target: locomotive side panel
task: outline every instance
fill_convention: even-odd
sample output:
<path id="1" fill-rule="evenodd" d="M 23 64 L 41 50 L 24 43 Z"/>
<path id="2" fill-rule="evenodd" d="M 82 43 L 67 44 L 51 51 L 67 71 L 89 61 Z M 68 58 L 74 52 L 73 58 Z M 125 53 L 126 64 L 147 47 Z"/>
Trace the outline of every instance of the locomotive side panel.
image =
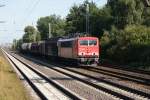
<path id="1" fill-rule="evenodd" d="M 67 58 L 73 58 L 73 56 L 72 52 L 73 52 L 72 48 L 61 48 L 60 51 L 60 55 L 61 53 L 60 57 Z"/>
<path id="2" fill-rule="evenodd" d="M 73 45 L 73 41 L 71 40 L 67 41 L 59 41 L 59 52 L 58 50 L 59 54 L 58 52 L 59 56 L 59 57 L 68 58 L 73 58 L 73 47 L 72 49 Z"/>

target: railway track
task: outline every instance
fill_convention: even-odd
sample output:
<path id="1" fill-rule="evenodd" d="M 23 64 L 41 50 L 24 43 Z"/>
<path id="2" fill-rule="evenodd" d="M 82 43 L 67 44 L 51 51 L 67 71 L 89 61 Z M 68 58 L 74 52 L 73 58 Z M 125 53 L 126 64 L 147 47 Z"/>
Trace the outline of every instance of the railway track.
<path id="1" fill-rule="evenodd" d="M 34 59 L 35 62 L 39 64 L 41 64 L 45 66 L 49 66 L 49 68 L 66 75 L 80 81 L 93 87 L 97 89 L 102 90 L 107 93 L 115 96 L 122 99 L 138 99 L 143 100 L 150 99 L 150 94 L 148 93 L 146 93 L 142 91 L 125 86 L 121 85 L 105 80 L 97 78 L 88 74 L 86 74 L 82 72 L 80 72 L 76 70 L 76 71 L 65 67 L 61 68 L 63 66 L 55 65 L 50 65 L 46 63 L 44 63 L 38 60 L 38 61 Z M 31 61 L 31 58 L 27 58 L 30 59 Z"/>
<path id="2" fill-rule="evenodd" d="M 116 68 L 112 67 L 108 67 L 108 66 L 106 67 L 102 66 L 98 66 L 94 67 L 88 66 L 87 69 L 83 67 L 79 67 L 82 69 L 88 70 L 96 73 L 100 73 L 106 75 L 119 78 L 123 80 L 125 80 L 137 83 L 138 84 L 149 86 L 150 86 L 150 72 L 148 75 L 147 71 L 144 71 L 142 74 L 142 70 L 138 70 L 136 71 L 131 69 L 131 70 L 129 69 L 125 70 L 122 68 L 116 67 L 118 68 L 114 67 Z M 66 66 L 63 64 L 61 64 L 61 66 Z"/>
<path id="3" fill-rule="evenodd" d="M 150 71 L 148 71 L 140 69 L 132 68 L 128 66 L 123 66 L 115 64 L 111 64 L 110 61 L 103 60 L 103 64 L 98 66 L 102 66 L 106 67 L 120 70 L 129 71 L 137 73 L 141 73 L 146 75 L 150 75 Z"/>
<path id="4" fill-rule="evenodd" d="M 120 78 L 120 79 L 130 81 L 141 85 L 145 85 L 146 86 L 150 89 L 150 73 L 149 71 L 137 70 L 134 69 L 134 70 L 130 68 L 124 69 L 126 68 L 116 67 L 110 67 L 106 66 L 108 67 L 102 66 L 98 66 L 94 67 L 88 66 L 88 67 L 87 69 L 82 67 L 79 68 L 86 70 L 88 69 L 90 71 L 97 73 L 99 73 L 110 76 Z"/>
<path id="5" fill-rule="evenodd" d="M 6 55 L 11 62 L 23 76 L 31 86 L 33 89 L 38 95 L 42 100 L 67 100 L 74 99 L 78 100 L 82 99 L 82 98 L 74 94 L 70 91 L 65 88 L 56 82 L 53 81 L 49 79 L 48 78 L 46 75 L 37 70 L 32 67 L 25 64 L 21 61 L 17 59 L 8 53 L 6 51 L 2 50 Z"/>
<path id="6" fill-rule="evenodd" d="M 129 71 L 120 70 L 107 67 L 99 66 L 97 67 L 90 67 L 89 70 L 99 73 L 101 73 L 112 76 L 116 77 L 130 81 L 131 81 L 145 85 L 149 86 L 150 84 L 150 77 L 149 79 L 150 75 L 150 74 L 148 75 L 146 75 L 142 73 L 143 74 L 140 73 Z"/>
<path id="7" fill-rule="evenodd" d="M 112 93 L 110 94 L 105 91 L 110 91 L 106 89 L 104 89 L 100 88 L 103 90 L 93 89 L 94 88 L 90 85 L 87 84 L 89 83 L 84 84 L 84 82 L 80 80 L 78 80 L 78 82 L 82 82 L 83 86 L 79 86 L 79 87 L 83 87 L 85 86 L 87 87 L 83 89 L 86 89 L 84 91 L 82 88 L 82 91 L 86 93 L 80 95 L 82 95 L 86 94 L 86 95 L 90 96 L 95 95 L 96 95 L 96 97 L 96 98 L 91 97 L 89 98 L 82 98 L 82 97 L 78 99 L 83 99 L 81 100 L 87 99 L 91 99 L 100 100 L 98 99 L 110 100 L 125 99 L 133 100 L 131 98 L 118 94 L 112 91 Z M 19 60 L 20 62 L 29 67 L 30 65 L 30 67 L 34 65 L 30 64 L 27 62 L 19 58 L 15 57 L 15 59 Z M 66 73 L 66 77 L 67 76 L 71 77 L 68 73 L 68 75 Z M 97 92 L 96 94 L 93 92 L 93 90 Z M 90 89 L 88 92 L 86 90 L 88 90 L 88 87 Z M 91 95 L 89 94 L 91 93 L 87 93 L 90 92 L 93 94 Z M 46 70 L 49 72 L 47 68 Z M 72 79 L 75 80 L 77 79 L 73 79 L 73 76 Z M 60 73 L 61 72 L 57 71 L 58 72 Z M 111 94 L 114 93 L 114 95 Z M 73 98 L 72 98 L 70 99 L 75 99 Z M 76 98 L 75 100 L 77 100 Z"/>

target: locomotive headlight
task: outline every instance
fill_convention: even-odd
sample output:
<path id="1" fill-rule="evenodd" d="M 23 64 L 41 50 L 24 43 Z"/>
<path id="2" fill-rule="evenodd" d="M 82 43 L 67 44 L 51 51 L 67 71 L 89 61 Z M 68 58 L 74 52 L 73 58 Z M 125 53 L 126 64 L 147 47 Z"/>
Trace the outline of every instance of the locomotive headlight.
<path id="1" fill-rule="evenodd" d="M 94 56 L 99 54 L 97 53 L 93 53 Z"/>
<path id="2" fill-rule="evenodd" d="M 92 54 L 95 55 L 95 53 Z"/>
<path id="3" fill-rule="evenodd" d="M 81 56 L 83 56 L 85 54 L 82 52 L 78 54 Z"/>

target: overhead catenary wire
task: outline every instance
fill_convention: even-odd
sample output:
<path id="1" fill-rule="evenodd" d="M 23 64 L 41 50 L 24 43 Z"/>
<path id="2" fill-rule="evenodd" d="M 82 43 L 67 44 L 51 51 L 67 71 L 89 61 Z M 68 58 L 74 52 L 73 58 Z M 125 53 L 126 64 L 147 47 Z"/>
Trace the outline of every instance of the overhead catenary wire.
<path id="1" fill-rule="evenodd" d="M 0 3 L 0 7 L 4 7 L 6 2 L 5 0 L 1 0 Z M 4 1 L 5 1 L 5 2 L 4 3 Z"/>
<path id="2" fill-rule="evenodd" d="M 26 18 L 31 10 L 32 8 L 33 10 L 33 5 L 35 5 L 37 1 L 33 0 L 35 1 L 31 0 L 32 1 L 34 2 L 30 2 L 30 4 L 26 6 L 25 11 L 24 9 L 25 15 L 24 14 L 25 17 L 21 19 L 24 19 L 20 22 L 22 26 L 23 24 L 24 26 L 25 20 L 28 18 Z M 14 13 L 13 17 L 14 16 L 13 22 L 13 26 L 14 28 L 12 29 L 15 29 L 16 22 L 15 19 L 16 21 L 15 16 L 17 13 Z M 15 30 L 14 31 L 14 32 L 18 31 L 18 30 L 23 30 L 21 29 Z M 40 0 L 38 0 L 38 1 L 39 1 Z"/>
<path id="3" fill-rule="evenodd" d="M 26 14 L 26 17 L 33 5 L 36 1 L 32 2 L 30 2 L 30 4 L 26 6 L 25 10 L 23 11 L 26 12 L 28 12 L 24 14 Z M 25 21 L 25 16 L 24 19 Z"/>
<path id="4" fill-rule="evenodd" d="M 33 2 L 33 6 L 31 8 L 29 12 L 23 20 L 23 26 L 25 24 L 30 17 L 33 11 L 34 11 L 40 0 L 37 0 L 34 4 Z"/>

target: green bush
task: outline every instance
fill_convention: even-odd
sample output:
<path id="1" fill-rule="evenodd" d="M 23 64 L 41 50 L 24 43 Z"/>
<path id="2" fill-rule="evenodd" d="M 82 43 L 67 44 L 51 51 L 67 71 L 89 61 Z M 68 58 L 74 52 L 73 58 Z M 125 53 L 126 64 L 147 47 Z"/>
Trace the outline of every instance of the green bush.
<path id="1" fill-rule="evenodd" d="M 128 26 L 123 30 L 118 30 L 114 28 L 112 28 L 112 31 L 108 34 L 106 31 L 104 34 L 102 38 L 101 37 L 102 51 L 102 57 L 105 58 L 122 63 L 131 63 L 135 62 L 144 63 L 149 63 L 150 61 L 150 27 L 143 26 L 139 25 L 138 26 L 134 25 L 130 26 Z"/>

